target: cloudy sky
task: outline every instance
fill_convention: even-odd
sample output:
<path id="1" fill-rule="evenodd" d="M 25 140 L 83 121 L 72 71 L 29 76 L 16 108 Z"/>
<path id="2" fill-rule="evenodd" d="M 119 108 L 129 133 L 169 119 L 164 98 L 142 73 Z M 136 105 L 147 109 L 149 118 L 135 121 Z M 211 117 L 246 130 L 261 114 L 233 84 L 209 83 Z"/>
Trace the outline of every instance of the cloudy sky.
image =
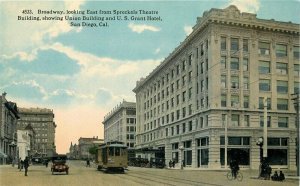
<path id="1" fill-rule="evenodd" d="M 78 143 L 79 137 L 91 137 L 96 136 L 103 138 L 103 128 L 102 123 L 104 115 L 123 100 L 130 101 L 135 101 L 135 96 L 132 90 L 135 86 L 137 80 L 147 75 L 184 40 L 191 31 L 196 22 L 197 17 L 202 16 L 203 12 L 212 8 L 224 8 L 232 4 L 236 5 L 242 12 L 249 12 L 257 14 L 257 18 L 299 23 L 299 16 L 300 4 L 298 0 L 197 0 L 192 1 L 74 1 L 47 1 L 42 3 L 37 1 L 27 1 L 17 2 L 1 1 L 0 12 L 0 93 L 7 92 L 7 100 L 16 102 L 19 107 L 36 107 L 53 109 L 57 126 L 56 133 L 56 143 L 58 153 L 66 153 L 71 142 Z M 46 10 L 151 10 L 159 11 L 162 21 L 119 21 L 110 22 L 108 27 L 95 28 L 85 27 L 71 27 L 69 21 L 17 21 L 18 16 L 24 16 L 22 10 L 32 10 L 34 14 L 29 15 L 37 16 L 37 9 Z"/>

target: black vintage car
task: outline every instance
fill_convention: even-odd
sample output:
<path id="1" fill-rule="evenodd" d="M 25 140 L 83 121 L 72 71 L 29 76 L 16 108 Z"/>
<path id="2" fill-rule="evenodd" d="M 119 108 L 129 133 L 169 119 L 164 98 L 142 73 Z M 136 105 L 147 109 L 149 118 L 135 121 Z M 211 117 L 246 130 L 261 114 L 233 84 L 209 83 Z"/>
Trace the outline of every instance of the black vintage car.
<path id="1" fill-rule="evenodd" d="M 66 172 L 67 175 L 69 172 L 69 167 L 66 163 L 67 157 L 66 155 L 57 155 L 52 157 L 52 162 L 51 171 L 53 175 L 56 172 Z"/>

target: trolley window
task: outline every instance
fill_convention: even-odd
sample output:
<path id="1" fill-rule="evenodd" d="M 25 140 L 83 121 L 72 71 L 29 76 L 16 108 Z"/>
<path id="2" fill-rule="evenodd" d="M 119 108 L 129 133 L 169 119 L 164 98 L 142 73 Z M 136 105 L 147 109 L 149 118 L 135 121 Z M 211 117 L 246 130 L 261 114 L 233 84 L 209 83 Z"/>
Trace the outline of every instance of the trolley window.
<path id="1" fill-rule="evenodd" d="M 110 156 L 114 156 L 114 148 L 113 147 L 109 147 L 109 154 Z"/>
<path id="2" fill-rule="evenodd" d="M 115 149 L 115 156 L 120 156 L 120 151 L 121 149 L 117 147 Z"/>

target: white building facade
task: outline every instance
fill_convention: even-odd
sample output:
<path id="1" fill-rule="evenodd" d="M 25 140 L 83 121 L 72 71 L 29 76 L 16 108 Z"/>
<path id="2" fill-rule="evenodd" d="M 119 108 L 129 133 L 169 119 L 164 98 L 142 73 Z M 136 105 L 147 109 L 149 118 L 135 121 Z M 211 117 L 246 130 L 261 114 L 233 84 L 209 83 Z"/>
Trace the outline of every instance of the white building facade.
<path id="1" fill-rule="evenodd" d="M 220 168 L 225 167 L 225 156 L 229 162 L 233 157 L 239 160 L 240 166 L 258 169 L 260 161 L 260 149 L 255 143 L 263 134 L 263 98 L 268 97 L 268 160 L 272 167 L 286 168 L 292 170 L 296 170 L 296 114 L 291 95 L 299 90 L 299 24 L 257 19 L 255 14 L 241 13 L 234 5 L 224 9 L 214 9 L 204 12 L 203 17 L 199 18 L 190 35 L 156 68 L 145 78 L 141 79 L 133 90 L 136 94 L 137 110 L 136 148 L 143 148 L 164 149 L 166 162 L 172 159 L 179 162 L 183 160 L 185 166 L 204 168 Z M 228 142 L 225 146 L 225 126 L 227 126 L 227 136 Z"/>
<path id="2" fill-rule="evenodd" d="M 118 141 L 122 142 L 130 148 L 133 148 L 135 144 L 136 119 L 136 104 L 137 103 L 124 101 L 117 106 L 113 110 L 104 117 L 104 121 L 102 122 L 104 126 L 104 142 L 106 143 L 110 141 Z"/>

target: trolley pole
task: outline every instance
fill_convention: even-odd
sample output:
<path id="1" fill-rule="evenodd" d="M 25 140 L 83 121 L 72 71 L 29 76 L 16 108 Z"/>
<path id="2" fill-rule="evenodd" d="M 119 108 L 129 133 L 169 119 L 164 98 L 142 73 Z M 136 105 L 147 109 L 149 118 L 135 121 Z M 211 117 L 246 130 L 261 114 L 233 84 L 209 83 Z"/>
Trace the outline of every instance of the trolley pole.
<path id="1" fill-rule="evenodd" d="M 294 101 L 294 104 L 296 112 L 296 126 L 297 132 L 296 130 L 297 135 L 297 139 L 296 143 L 297 153 L 296 155 L 297 159 L 297 176 L 299 176 L 300 168 L 300 163 L 299 165 L 300 159 L 300 152 L 299 148 L 300 142 L 299 144 L 299 139 L 300 133 L 299 135 L 300 130 L 299 127 L 300 123 L 299 114 L 299 93 L 294 93 L 296 94 L 292 94 L 292 96 L 297 96 L 291 99 Z"/>

